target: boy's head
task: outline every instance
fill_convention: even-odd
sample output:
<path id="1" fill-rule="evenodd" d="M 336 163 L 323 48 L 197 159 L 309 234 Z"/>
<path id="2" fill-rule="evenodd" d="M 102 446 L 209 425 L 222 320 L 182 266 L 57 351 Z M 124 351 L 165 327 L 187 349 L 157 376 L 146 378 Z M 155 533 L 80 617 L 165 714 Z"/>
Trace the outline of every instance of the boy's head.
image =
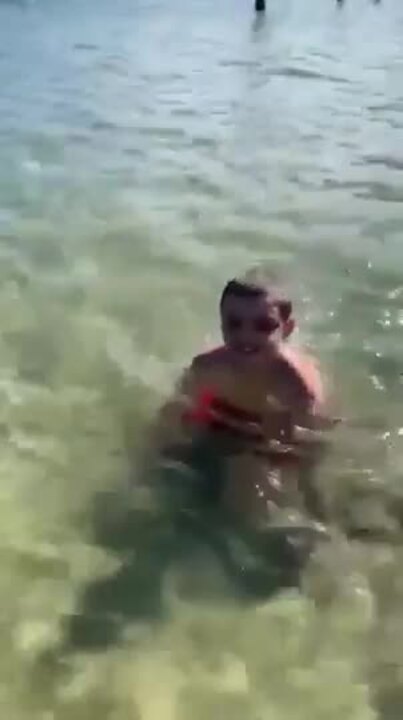
<path id="1" fill-rule="evenodd" d="M 295 325 L 292 315 L 292 303 L 281 289 L 273 282 L 256 274 L 248 274 L 241 278 L 228 281 L 222 293 L 220 303 L 220 311 L 223 336 L 226 345 L 237 351 L 249 355 L 274 346 L 291 335 Z"/>

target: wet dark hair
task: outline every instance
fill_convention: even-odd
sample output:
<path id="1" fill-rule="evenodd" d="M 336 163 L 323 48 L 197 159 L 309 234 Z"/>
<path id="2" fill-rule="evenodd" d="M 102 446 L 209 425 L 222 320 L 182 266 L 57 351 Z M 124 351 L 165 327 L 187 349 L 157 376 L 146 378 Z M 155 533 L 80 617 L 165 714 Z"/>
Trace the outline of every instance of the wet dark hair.
<path id="1" fill-rule="evenodd" d="M 221 295 L 219 306 L 221 313 L 226 299 L 230 296 L 234 296 L 239 298 L 254 299 L 263 297 L 268 299 L 272 303 L 278 307 L 282 322 L 286 322 L 291 317 L 293 308 L 290 300 L 286 298 L 279 288 L 270 285 L 263 281 L 250 281 L 246 279 L 231 279 L 225 286 Z"/>

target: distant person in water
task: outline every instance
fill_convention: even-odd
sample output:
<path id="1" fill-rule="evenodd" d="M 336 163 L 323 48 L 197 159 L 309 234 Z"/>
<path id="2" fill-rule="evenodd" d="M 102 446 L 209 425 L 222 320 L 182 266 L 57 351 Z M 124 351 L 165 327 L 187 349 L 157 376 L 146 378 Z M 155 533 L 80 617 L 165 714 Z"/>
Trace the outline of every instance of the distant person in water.
<path id="1" fill-rule="evenodd" d="M 268 507 L 281 505 L 289 490 L 302 496 L 309 513 L 319 519 L 323 514 L 318 496 L 307 471 L 316 462 L 323 443 L 321 431 L 332 426 L 332 421 L 327 418 L 324 386 L 318 364 L 311 356 L 286 344 L 296 325 L 292 301 L 281 287 L 261 277 L 258 271 L 228 282 L 222 293 L 219 306 L 223 342 L 221 346 L 196 356 L 182 377 L 177 396 L 162 409 L 158 424 L 158 442 L 160 448 L 195 447 L 202 438 L 205 450 L 212 441 L 226 459 L 225 481 L 214 470 L 209 482 L 213 482 L 216 498 L 233 516 L 250 518 L 254 523 L 267 514 Z"/>

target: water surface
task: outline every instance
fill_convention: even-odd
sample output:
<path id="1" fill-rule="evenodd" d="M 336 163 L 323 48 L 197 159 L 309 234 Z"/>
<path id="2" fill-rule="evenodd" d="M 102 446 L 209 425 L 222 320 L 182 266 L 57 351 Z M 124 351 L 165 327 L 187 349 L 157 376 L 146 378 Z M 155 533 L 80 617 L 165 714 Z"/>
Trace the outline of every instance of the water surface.
<path id="1" fill-rule="evenodd" d="M 341 412 L 355 422 L 336 432 L 334 450 L 320 478 L 338 527 L 348 524 L 399 528 L 402 447 L 400 334 L 403 320 L 402 296 L 403 98 L 401 94 L 403 9 L 397 0 L 376 5 L 363 0 L 346 0 L 342 8 L 327 0 L 269 0 L 266 16 L 254 17 L 251 1 L 167 0 L 57 2 L 20 0 L 0 3 L 0 377 L 2 450 L 0 468 L 2 649 L 0 655 L 1 700 L 9 720 L 136 719 L 155 720 L 284 718 L 399 719 L 403 712 L 400 547 L 352 542 L 337 536 L 306 572 L 306 591 L 281 593 L 269 602 L 246 605 L 230 590 L 211 560 L 195 562 L 184 593 L 174 571 L 164 577 L 162 600 L 147 593 L 164 560 L 162 550 L 142 553 L 149 531 L 135 524 L 126 530 L 111 518 L 130 502 L 146 424 L 190 355 L 218 338 L 216 299 L 227 277 L 258 262 L 281 265 L 295 290 L 301 339 L 313 348 L 331 373 Z M 158 549 L 165 545 L 164 526 L 150 531 Z M 138 545 L 135 560 L 129 551 L 133 533 Z"/>

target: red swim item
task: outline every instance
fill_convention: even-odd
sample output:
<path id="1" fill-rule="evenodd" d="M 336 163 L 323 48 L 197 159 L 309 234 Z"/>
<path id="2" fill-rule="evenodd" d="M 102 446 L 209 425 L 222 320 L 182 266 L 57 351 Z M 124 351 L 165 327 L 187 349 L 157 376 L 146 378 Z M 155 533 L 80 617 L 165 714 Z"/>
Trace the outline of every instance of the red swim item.
<path id="1" fill-rule="evenodd" d="M 219 397 L 211 390 L 206 387 L 199 395 L 193 407 L 185 411 L 183 415 L 184 421 L 217 430 L 224 429 L 245 433 L 249 436 L 253 435 L 261 436 L 261 429 L 260 427 L 262 419 L 260 415 L 240 408 Z"/>
<path id="2" fill-rule="evenodd" d="M 208 425 L 212 418 L 212 410 L 216 396 L 211 390 L 205 389 L 200 393 L 194 406 L 183 413 L 183 419 L 187 422 L 195 423 L 204 425 L 204 424 Z"/>
<path id="3" fill-rule="evenodd" d="M 187 423 L 194 424 L 199 427 L 216 431 L 229 431 L 236 436 L 260 442 L 263 438 L 262 419 L 260 414 L 242 409 L 217 396 L 211 389 L 206 388 L 199 395 L 194 405 L 183 413 L 183 420 Z M 256 450 L 256 454 L 260 454 L 273 461 L 277 465 L 293 465 L 299 461 L 299 455 L 291 447 L 285 450 L 271 449 Z"/>

